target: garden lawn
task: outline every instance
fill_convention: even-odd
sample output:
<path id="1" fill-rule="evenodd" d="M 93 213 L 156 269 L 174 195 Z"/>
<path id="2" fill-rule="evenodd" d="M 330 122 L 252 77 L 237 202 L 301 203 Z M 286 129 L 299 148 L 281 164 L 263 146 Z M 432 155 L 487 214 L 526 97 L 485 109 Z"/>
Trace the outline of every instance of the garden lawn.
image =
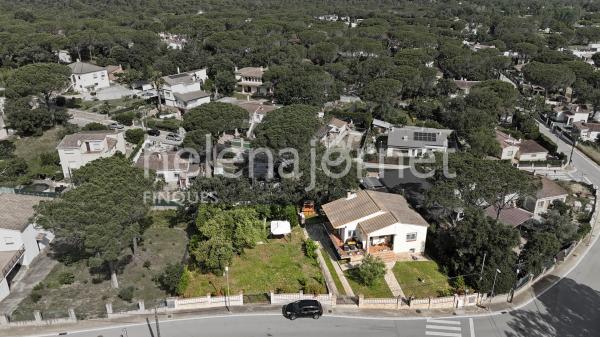
<path id="1" fill-rule="evenodd" d="M 444 292 L 451 288 L 448 282 L 447 276 L 440 272 L 436 261 L 406 261 L 396 263 L 393 269 L 394 274 L 406 296 L 413 296 L 417 298 L 438 297 L 440 292 Z M 424 279 L 424 282 L 419 281 Z"/>
<path id="2" fill-rule="evenodd" d="M 185 232 L 185 224 L 177 224 L 171 227 L 175 212 L 171 211 L 151 212 L 152 218 L 152 223 L 144 233 L 136 255 L 132 257 L 130 249 L 125 253 L 127 263 L 123 265 L 122 272 L 117 274 L 120 288 L 134 287 L 132 302 L 124 301 L 118 297 L 118 289 L 111 289 L 108 273 L 91 273 L 84 260 L 69 264 L 59 263 L 41 284 L 35 292 L 40 294 L 41 298 L 37 302 L 30 296 L 21 302 L 10 318 L 18 320 L 33 319 L 33 310 L 41 310 L 43 317 L 50 318 L 67 316 L 67 308 L 74 308 L 77 316 L 83 318 L 106 317 L 105 304 L 111 301 L 114 311 L 137 309 L 137 300 L 143 299 L 147 308 L 151 308 L 158 302 L 169 296 L 154 283 L 153 277 L 159 274 L 167 264 L 181 262 L 184 255 L 187 242 L 187 236 Z M 74 282 L 70 284 L 61 284 L 60 279 L 65 272 L 74 275 Z"/>
<path id="3" fill-rule="evenodd" d="M 361 294 L 366 298 L 389 298 L 394 297 L 386 282 L 383 276 L 380 279 L 376 280 L 375 284 L 369 287 L 365 285 L 360 284 L 357 276 L 355 273 L 356 269 L 350 269 L 344 272 L 344 273 L 353 291 L 357 296 Z"/>
<path id="4" fill-rule="evenodd" d="M 259 244 L 255 248 L 245 250 L 243 255 L 234 257 L 229 272 L 230 294 L 236 294 L 242 291 L 246 295 L 267 293 L 271 291 L 280 292 L 297 292 L 303 288 L 301 282 L 303 280 L 307 281 L 311 279 L 323 284 L 323 278 L 316 261 L 306 257 L 303 250 L 303 236 L 301 228 L 297 227 L 293 230 L 292 238 L 287 240 L 281 239 L 269 240 L 263 244 Z M 184 297 L 191 297 L 204 296 L 209 293 L 215 295 L 220 295 L 226 293 L 226 285 L 225 276 L 219 276 L 212 274 L 203 274 L 193 269 L 191 273 L 190 281 L 184 293 Z M 323 287 L 323 293 L 327 288 Z"/>

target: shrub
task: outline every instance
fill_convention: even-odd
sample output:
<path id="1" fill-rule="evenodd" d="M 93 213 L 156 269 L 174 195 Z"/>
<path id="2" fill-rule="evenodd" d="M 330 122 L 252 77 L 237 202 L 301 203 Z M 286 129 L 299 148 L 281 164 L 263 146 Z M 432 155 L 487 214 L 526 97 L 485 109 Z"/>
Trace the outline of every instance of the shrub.
<path id="1" fill-rule="evenodd" d="M 68 271 L 63 271 L 65 272 L 61 272 L 58 276 L 58 282 L 63 285 L 66 285 L 71 284 L 74 282 L 75 278 L 74 274 L 72 272 Z"/>
<path id="2" fill-rule="evenodd" d="M 170 131 L 173 132 L 178 132 L 179 128 L 181 125 L 181 121 L 180 121 L 176 119 L 148 119 L 147 122 L 148 127 L 153 128 Z"/>
<path id="3" fill-rule="evenodd" d="M 151 261 L 147 260 L 145 262 L 144 260 L 143 266 L 144 268 L 149 269 L 151 266 Z"/>
<path id="4" fill-rule="evenodd" d="M 463 276 L 459 276 L 455 278 L 453 282 L 453 286 L 456 293 L 460 294 L 464 294 L 466 289 L 466 284 Z"/>
<path id="5" fill-rule="evenodd" d="M 318 249 L 318 246 L 316 242 L 310 239 L 308 239 L 304 242 L 304 246 L 305 254 L 308 258 L 312 259 L 316 259 L 317 257 L 316 249 Z"/>
<path id="6" fill-rule="evenodd" d="M 0 160 L 3 159 L 7 159 L 11 157 L 12 157 L 14 151 L 15 151 L 16 147 L 12 141 L 8 140 L 1 140 L 0 143 Z"/>
<path id="7" fill-rule="evenodd" d="M 385 264 L 380 258 L 374 257 L 371 255 L 366 255 L 362 262 L 356 271 L 356 274 L 360 283 L 366 286 L 371 286 L 377 283 L 378 280 L 382 278 L 385 273 Z"/>
<path id="8" fill-rule="evenodd" d="M 119 290 L 118 295 L 119 298 L 125 301 L 130 302 L 131 302 L 133 298 L 134 290 L 135 290 L 133 286 L 129 286 Z"/>
<path id="9" fill-rule="evenodd" d="M 33 303 L 37 303 L 42 297 L 41 293 L 38 291 L 32 291 L 29 297 Z"/>
<path id="10" fill-rule="evenodd" d="M 108 130 L 108 127 L 105 125 L 100 123 L 94 122 L 93 122 L 85 125 L 81 130 L 84 131 L 99 131 Z"/>
<path id="11" fill-rule="evenodd" d="M 134 144 L 138 144 L 143 141 L 145 133 L 143 129 L 139 128 L 135 128 L 137 129 L 130 129 L 126 130 L 125 134 L 125 138 L 127 142 Z"/>
<path id="12" fill-rule="evenodd" d="M 113 118 L 118 122 L 124 125 L 131 126 L 133 123 L 134 118 L 135 120 L 136 114 L 133 112 L 123 112 L 125 113 L 120 113 L 114 116 Z"/>
<path id="13" fill-rule="evenodd" d="M 168 264 L 159 275 L 155 277 L 155 281 L 159 286 L 162 289 L 171 295 L 176 295 L 182 293 L 179 290 L 183 282 L 188 282 L 189 278 L 182 264 L 178 263 L 179 264 Z M 187 287 L 187 283 L 181 287 L 181 290 L 183 290 Z"/>

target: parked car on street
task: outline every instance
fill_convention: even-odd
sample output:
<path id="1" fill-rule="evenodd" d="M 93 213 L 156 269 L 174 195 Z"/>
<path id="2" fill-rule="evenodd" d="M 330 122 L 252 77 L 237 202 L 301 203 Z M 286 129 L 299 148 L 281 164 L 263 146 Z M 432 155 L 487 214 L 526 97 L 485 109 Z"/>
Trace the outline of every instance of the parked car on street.
<path id="1" fill-rule="evenodd" d="M 167 140 L 176 141 L 181 141 L 182 139 L 182 138 L 179 134 L 173 133 L 168 133 L 166 137 Z"/>
<path id="2" fill-rule="evenodd" d="M 323 310 L 321 305 L 318 301 L 314 300 L 299 300 L 285 305 L 282 309 L 284 317 L 293 320 L 299 317 L 312 317 L 313 319 L 317 319 L 321 317 L 323 313 Z"/>
<path id="3" fill-rule="evenodd" d="M 148 135 L 153 136 L 159 136 L 161 134 L 160 130 L 156 129 L 151 129 L 147 131 Z"/>
<path id="4" fill-rule="evenodd" d="M 109 125 L 110 130 L 111 129 L 119 129 L 119 130 L 124 128 L 125 127 L 121 124 L 117 122 L 114 122 Z"/>

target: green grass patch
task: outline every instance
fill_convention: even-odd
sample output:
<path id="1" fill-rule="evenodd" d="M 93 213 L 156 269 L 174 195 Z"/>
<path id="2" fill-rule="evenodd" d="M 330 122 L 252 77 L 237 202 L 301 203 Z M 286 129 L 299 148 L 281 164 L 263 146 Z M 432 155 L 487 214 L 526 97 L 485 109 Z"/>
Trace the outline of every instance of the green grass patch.
<path id="1" fill-rule="evenodd" d="M 323 284 L 323 279 L 316 261 L 306 257 L 303 251 L 303 238 L 301 228 L 297 227 L 293 230 L 292 239 L 281 239 L 269 240 L 263 244 L 259 244 L 255 248 L 246 250 L 243 255 L 234 257 L 230 268 L 229 277 L 230 294 L 236 294 L 242 291 L 246 294 L 256 294 L 267 293 L 272 290 L 278 292 L 296 292 L 303 289 L 303 282 L 313 280 Z M 207 294 L 220 295 L 225 293 L 226 287 L 226 281 L 225 276 L 219 276 L 212 274 L 203 274 L 194 269 L 187 289 L 183 292 L 185 297 L 203 296 Z M 324 286 L 322 292 L 327 291 Z"/>
<path id="2" fill-rule="evenodd" d="M 393 269 L 394 274 L 406 296 L 413 296 L 417 298 L 438 297 L 440 292 L 444 292 L 451 288 L 448 282 L 447 276 L 440 272 L 436 261 L 406 261 L 396 263 Z"/>
<path id="3" fill-rule="evenodd" d="M 334 282 L 339 294 L 341 295 L 345 295 L 346 294 L 344 288 L 340 279 L 333 265 L 333 263 L 330 258 L 328 253 L 323 249 L 321 248 L 320 250 L 323 257 L 325 261 L 325 263 L 329 271 L 332 276 Z"/>
<path id="4" fill-rule="evenodd" d="M 36 137 L 23 137 L 19 139 L 15 139 L 14 143 L 16 147 L 14 154 L 18 157 L 25 159 L 29 164 L 39 160 L 39 155 L 43 153 L 56 151 L 56 147 L 60 141 L 58 137 L 62 127 L 55 127 L 44 132 L 42 136 Z"/>
<path id="5" fill-rule="evenodd" d="M 348 269 L 344 273 L 351 287 L 356 295 L 362 294 L 366 298 L 389 298 L 394 296 L 391 291 L 387 285 L 383 276 L 380 279 L 376 280 L 375 284 L 369 287 L 361 284 L 358 280 L 358 276 L 356 274 L 356 269 Z"/>
<path id="6" fill-rule="evenodd" d="M 184 255 L 187 242 L 187 237 L 185 231 L 185 224 L 174 224 L 175 211 L 151 212 L 152 224 L 144 233 L 136 255 L 132 257 L 129 249 L 124 255 L 130 255 L 128 263 L 124 265 L 123 270 L 118 275 L 120 290 L 130 286 L 134 287 L 132 302 L 122 301 L 118 296 L 119 289 L 111 289 L 108 273 L 92 274 L 84 260 L 69 264 L 58 263 L 42 283 L 37 291 L 42 297 L 35 303 L 30 296 L 22 301 L 10 318 L 20 320 L 32 319 L 33 310 L 40 310 L 45 318 L 66 317 L 68 308 L 74 308 L 78 317 L 85 318 L 105 317 L 105 303 L 112 302 L 114 311 L 123 310 L 129 310 L 137 308 L 137 300 L 143 299 L 147 308 L 152 308 L 158 301 L 163 300 L 168 296 L 163 290 L 159 289 L 153 280 L 154 276 L 160 274 L 167 264 L 180 262 Z M 70 284 L 61 284 L 61 275 L 66 272 L 74 275 L 74 281 Z"/>
<path id="7" fill-rule="evenodd" d="M 600 151 L 596 148 L 592 146 L 582 144 L 578 144 L 577 147 L 580 151 L 591 159 L 597 164 L 600 165 Z"/>

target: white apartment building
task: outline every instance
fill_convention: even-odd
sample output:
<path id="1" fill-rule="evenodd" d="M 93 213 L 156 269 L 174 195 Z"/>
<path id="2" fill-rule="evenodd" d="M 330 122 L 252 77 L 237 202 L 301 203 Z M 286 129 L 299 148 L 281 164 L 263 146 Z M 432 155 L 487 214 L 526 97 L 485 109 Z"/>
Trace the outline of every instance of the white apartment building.
<path id="1" fill-rule="evenodd" d="M 105 68 L 88 63 L 78 61 L 67 66 L 71 69 L 71 77 L 70 77 L 72 89 L 80 93 L 87 92 L 93 92 L 98 89 L 110 87 L 108 72 Z"/>
<path id="2" fill-rule="evenodd" d="M 124 136 L 124 132 L 106 131 L 91 131 L 89 132 L 81 132 L 65 136 L 61 141 L 57 147 L 63 172 L 65 178 L 70 178 L 72 171 L 79 168 L 96 159 L 114 156 L 118 152 L 125 154 L 126 150 Z"/>
<path id="3" fill-rule="evenodd" d="M 206 68 L 167 76 L 163 77 L 164 83 L 160 94 L 165 101 L 165 105 L 173 107 L 183 110 L 187 110 L 210 102 L 210 94 L 202 90 L 201 87 L 208 78 Z"/>

